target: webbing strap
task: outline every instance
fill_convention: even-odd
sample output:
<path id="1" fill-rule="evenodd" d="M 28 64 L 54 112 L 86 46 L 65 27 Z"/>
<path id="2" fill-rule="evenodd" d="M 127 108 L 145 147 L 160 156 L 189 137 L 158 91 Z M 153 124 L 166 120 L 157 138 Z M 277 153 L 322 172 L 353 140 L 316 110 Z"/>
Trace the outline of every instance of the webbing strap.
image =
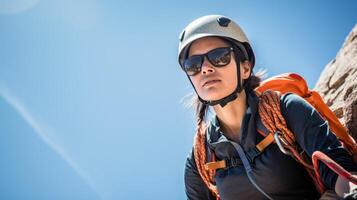
<path id="1" fill-rule="evenodd" d="M 271 134 L 270 134 L 264 138 L 261 142 L 256 145 L 256 147 L 259 151 L 263 152 L 262 151 L 274 141 L 274 136 Z"/>
<path id="2" fill-rule="evenodd" d="M 223 169 L 227 168 L 236 167 L 243 164 L 241 158 L 237 157 L 230 157 L 232 158 L 224 159 L 219 161 L 211 162 L 206 163 L 204 166 L 206 170 L 212 170 Z M 259 149 L 255 148 L 248 150 L 247 153 L 247 160 L 251 163 L 253 163 L 255 158 L 262 152 Z"/>
<path id="3" fill-rule="evenodd" d="M 226 161 L 224 160 L 220 160 L 222 161 L 210 162 L 205 164 L 204 166 L 206 170 L 214 170 L 222 168 L 226 168 Z"/>
<path id="4" fill-rule="evenodd" d="M 272 135 L 269 131 L 264 125 L 262 122 L 260 117 L 259 117 L 256 124 L 256 128 L 257 132 L 263 136 L 264 138 L 261 142 L 256 145 L 256 148 L 260 151 L 262 152 L 268 146 L 274 141 L 274 135 Z"/>
<path id="5" fill-rule="evenodd" d="M 257 144 L 255 148 L 252 149 L 247 152 L 247 157 L 249 161 L 249 162 L 253 163 L 255 158 L 262 152 L 264 151 L 266 147 L 270 145 L 274 140 L 274 136 L 272 134 L 268 134 L 262 141 Z M 238 158 L 229 158 L 231 159 L 226 159 L 219 161 L 213 162 L 209 162 L 205 164 L 205 169 L 208 170 L 215 170 L 224 168 L 235 167 L 243 163 L 238 161 L 240 161 L 240 159 Z M 258 129 L 256 130 L 260 131 L 262 130 Z"/>
<path id="6" fill-rule="evenodd" d="M 232 141 L 230 141 L 233 146 L 234 146 L 240 157 L 242 161 L 247 174 L 248 178 L 255 188 L 260 192 L 266 197 L 270 200 L 272 200 L 272 198 L 261 189 L 257 184 L 252 177 L 252 173 L 251 175 L 252 170 L 251 166 L 245 154 L 243 149 L 239 144 Z"/>

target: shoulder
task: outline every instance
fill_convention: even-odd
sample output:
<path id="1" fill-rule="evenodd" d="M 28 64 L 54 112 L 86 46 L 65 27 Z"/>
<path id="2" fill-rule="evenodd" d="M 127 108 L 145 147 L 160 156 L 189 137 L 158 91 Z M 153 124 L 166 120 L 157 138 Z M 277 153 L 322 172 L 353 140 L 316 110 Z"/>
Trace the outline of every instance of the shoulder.
<path id="1" fill-rule="evenodd" d="M 286 93 L 282 95 L 281 94 L 280 101 L 281 105 L 283 105 L 285 107 L 294 107 L 298 106 L 302 107 L 311 106 L 304 98 L 294 93 L 289 92 L 291 93 Z"/>
<path id="2" fill-rule="evenodd" d="M 294 93 L 287 93 L 282 95 L 280 99 L 280 104 L 281 112 L 286 122 L 289 129 L 296 135 L 303 135 L 304 132 L 306 132 L 306 128 L 310 127 L 319 126 L 319 127 L 326 123 L 318 111 L 306 100 L 302 97 Z"/>
<path id="3" fill-rule="evenodd" d="M 188 155 L 187 154 L 185 165 L 185 169 L 186 173 L 188 171 L 193 171 L 197 170 L 197 169 L 194 157 L 194 148 L 192 148 Z"/>
<path id="4" fill-rule="evenodd" d="M 301 118 L 298 120 L 302 120 L 301 117 L 308 117 L 310 116 L 316 111 L 314 107 L 307 101 L 302 97 L 294 93 L 287 93 L 280 96 L 280 106 L 282 114 L 289 118 L 296 118 L 294 119 Z"/>

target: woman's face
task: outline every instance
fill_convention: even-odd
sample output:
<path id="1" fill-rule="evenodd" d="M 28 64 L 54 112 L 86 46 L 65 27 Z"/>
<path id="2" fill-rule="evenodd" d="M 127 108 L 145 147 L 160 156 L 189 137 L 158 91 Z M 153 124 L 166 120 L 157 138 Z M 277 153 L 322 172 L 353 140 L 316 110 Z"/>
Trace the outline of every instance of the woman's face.
<path id="1" fill-rule="evenodd" d="M 218 100 L 223 98 L 229 95 L 236 89 L 237 85 L 237 71 L 235 59 L 231 51 L 231 60 L 229 64 L 225 66 L 221 67 L 215 67 L 205 58 L 200 72 L 193 76 L 189 76 L 198 94 L 202 99 L 207 100 Z M 221 39 L 217 37 L 204 37 L 193 42 L 189 50 L 189 56 L 204 54 L 208 52 L 213 49 L 223 47 L 228 47 L 229 45 Z M 250 66 L 244 68 L 241 63 L 241 73 L 242 79 L 248 78 L 250 73 Z M 244 64 L 245 65 L 250 63 L 247 60 Z"/>

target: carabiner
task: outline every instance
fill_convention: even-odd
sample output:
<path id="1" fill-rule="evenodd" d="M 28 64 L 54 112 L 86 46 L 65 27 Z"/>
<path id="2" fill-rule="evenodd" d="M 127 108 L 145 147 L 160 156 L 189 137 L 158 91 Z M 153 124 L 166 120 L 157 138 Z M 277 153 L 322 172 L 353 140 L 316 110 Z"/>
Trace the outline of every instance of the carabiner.
<path id="1" fill-rule="evenodd" d="M 284 148 L 280 140 L 279 135 L 280 134 L 282 133 L 280 131 L 276 131 L 274 134 L 274 138 L 276 142 L 276 143 L 278 146 L 281 152 L 282 152 L 287 155 L 290 155 L 291 157 L 292 154 Z"/>

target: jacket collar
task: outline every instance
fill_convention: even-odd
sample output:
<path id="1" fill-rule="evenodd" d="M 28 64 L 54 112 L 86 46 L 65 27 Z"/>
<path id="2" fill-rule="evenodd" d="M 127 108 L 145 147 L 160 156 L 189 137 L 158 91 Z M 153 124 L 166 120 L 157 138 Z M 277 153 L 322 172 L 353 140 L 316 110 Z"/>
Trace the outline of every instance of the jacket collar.
<path id="1" fill-rule="evenodd" d="M 244 146 L 242 147 L 247 150 L 247 149 L 254 148 L 256 143 L 256 122 L 255 124 L 256 119 L 258 106 L 259 98 L 253 90 L 246 90 L 247 98 L 247 109 L 242 121 L 242 125 L 240 133 L 239 143 Z M 212 119 L 208 127 L 207 132 L 207 142 L 210 148 L 213 150 L 219 145 L 226 144 L 230 144 L 227 137 L 223 133 L 218 119 L 216 115 L 213 115 Z"/>

